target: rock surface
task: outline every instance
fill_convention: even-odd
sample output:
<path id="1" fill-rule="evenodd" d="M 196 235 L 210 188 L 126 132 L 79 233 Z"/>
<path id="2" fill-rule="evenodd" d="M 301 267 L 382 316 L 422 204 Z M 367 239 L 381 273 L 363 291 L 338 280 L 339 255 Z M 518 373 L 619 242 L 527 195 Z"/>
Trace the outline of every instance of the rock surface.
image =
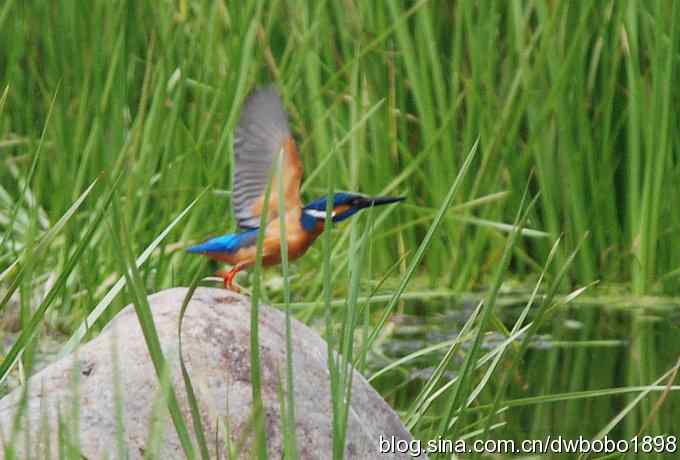
<path id="1" fill-rule="evenodd" d="M 130 459 L 142 458 L 148 446 L 150 419 L 154 404 L 158 404 L 159 386 L 133 306 L 127 306 L 99 336 L 80 348 L 77 353 L 47 367 L 29 380 L 29 392 L 19 434 L 12 443 L 22 459 L 28 446 L 32 458 L 45 458 L 45 447 L 49 445 L 50 458 L 58 458 L 58 417 L 68 420 L 75 403 L 79 406 L 79 424 L 66 421 L 61 433 L 78 430 L 80 453 L 86 459 L 117 458 L 117 430 L 114 382 L 118 381 L 122 400 L 118 407 L 122 412 L 123 439 Z M 211 451 L 210 458 L 226 458 L 223 447 L 229 443 L 247 447 L 253 442 L 249 351 L 250 329 L 250 299 L 222 289 L 198 288 L 194 294 L 184 317 L 182 339 L 183 355 L 199 402 L 202 421 Z M 326 345 L 319 334 L 293 319 L 294 379 L 296 411 L 296 429 L 300 459 L 332 458 L 332 437 L 330 387 L 326 359 Z M 349 413 L 345 459 L 413 458 L 407 455 L 378 454 L 380 436 L 410 441 L 411 437 L 395 414 L 359 373 L 355 372 Z M 285 319 L 283 312 L 262 305 L 259 318 L 260 356 L 262 367 L 262 387 L 269 458 L 282 458 L 280 396 L 286 370 Z M 148 297 L 165 356 L 172 365 L 172 382 L 188 426 L 192 426 L 178 359 L 178 317 L 186 289 L 177 287 Z M 12 426 L 23 388 L 18 388 L 0 402 L 0 434 L 6 443 L 11 437 Z M 185 458 L 175 431 L 168 417 L 164 417 L 158 459 Z M 243 449 L 237 458 L 248 458 Z"/>

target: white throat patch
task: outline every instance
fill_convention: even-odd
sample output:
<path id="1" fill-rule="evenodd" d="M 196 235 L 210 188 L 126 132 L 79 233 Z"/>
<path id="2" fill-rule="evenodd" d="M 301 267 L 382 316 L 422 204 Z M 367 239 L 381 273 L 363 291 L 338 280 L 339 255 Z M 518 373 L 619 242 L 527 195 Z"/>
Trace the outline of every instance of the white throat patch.
<path id="1" fill-rule="evenodd" d="M 307 214 L 317 219 L 325 219 L 326 217 L 326 212 L 312 209 L 307 209 L 303 211 Z M 335 217 L 337 212 L 333 211 L 331 215 L 331 217 Z"/>

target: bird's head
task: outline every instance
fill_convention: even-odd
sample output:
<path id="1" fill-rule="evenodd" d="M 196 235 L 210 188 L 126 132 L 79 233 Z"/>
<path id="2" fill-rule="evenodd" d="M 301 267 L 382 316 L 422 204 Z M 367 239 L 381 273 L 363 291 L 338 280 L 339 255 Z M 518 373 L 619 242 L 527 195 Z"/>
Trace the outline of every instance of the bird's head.
<path id="1" fill-rule="evenodd" d="M 391 197 L 387 196 L 377 197 L 370 197 L 359 194 L 344 192 L 338 192 L 333 195 L 332 212 L 332 222 L 339 222 L 348 218 L 365 208 L 403 201 L 406 197 Z M 317 224 L 325 222 L 326 216 L 326 210 L 328 197 L 322 197 L 306 205 L 303 210 L 302 219 L 303 226 L 308 230 L 316 228 Z"/>

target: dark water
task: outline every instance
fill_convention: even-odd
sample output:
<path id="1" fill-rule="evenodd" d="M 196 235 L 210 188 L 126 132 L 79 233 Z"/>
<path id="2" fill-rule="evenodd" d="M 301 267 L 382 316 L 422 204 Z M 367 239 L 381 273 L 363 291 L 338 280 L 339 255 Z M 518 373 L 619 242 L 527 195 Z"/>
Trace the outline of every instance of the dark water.
<path id="1" fill-rule="evenodd" d="M 680 299 L 643 297 L 620 295 L 589 298 L 550 310 L 536 333 L 529 338 L 528 349 L 521 362 L 514 362 L 521 337 L 508 346 L 491 379 L 471 407 L 492 402 L 502 375 L 515 366 L 502 401 L 523 400 L 527 398 L 649 385 L 678 363 L 680 352 Z M 558 434 L 569 437 L 594 436 L 626 407 L 638 392 L 532 404 L 522 404 L 510 408 L 500 417 L 506 424 L 497 434 L 502 437 L 522 438 Z M 429 347 L 456 339 L 478 303 L 468 298 L 464 301 L 441 301 L 434 304 L 408 304 L 404 314 L 394 317 L 394 332 L 371 356 L 366 374 L 370 376 L 396 360 Z M 450 347 L 446 346 L 413 359 L 393 370 L 381 375 L 372 382 L 398 410 L 406 412 Z M 680 432 L 680 392 L 671 392 L 655 414 L 656 430 Z M 506 329 L 511 330 L 524 309 L 529 293 L 516 292 L 500 298 L 495 313 Z M 661 393 L 656 391 L 612 429 L 612 435 L 627 436 L 626 420 L 632 420 L 632 426 L 641 426 Z M 472 345 L 472 338 L 462 342 L 441 380 L 442 385 L 456 377 Z M 483 339 L 479 356 L 494 350 L 508 338 L 491 320 Z M 540 299 L 524 320 L 524 325 L 536 319 Z M 474 373 L 472 383 L 476 386 L 489 364 Z M 482 412 L 473 412 L 464 419 L 473 426 Z M 429 416 L 436 418 L 441 408 L 434 404 Z"/>

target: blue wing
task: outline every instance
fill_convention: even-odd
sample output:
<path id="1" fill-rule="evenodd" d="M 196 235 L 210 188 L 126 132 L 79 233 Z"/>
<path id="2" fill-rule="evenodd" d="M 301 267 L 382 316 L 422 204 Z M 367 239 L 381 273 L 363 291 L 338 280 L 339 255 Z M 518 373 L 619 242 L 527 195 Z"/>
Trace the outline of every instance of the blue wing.
<path id="1" fill-rule="evenodd" d="M 257 229 L 235 234 L 228 234 L 217 237 L 200 244 L 187 248 L 186 251 L 190 253 L 199 253 L 222 252 L 232 253 L 243 247 L 246 247 L 255 244 L 257 233 Z"/>

